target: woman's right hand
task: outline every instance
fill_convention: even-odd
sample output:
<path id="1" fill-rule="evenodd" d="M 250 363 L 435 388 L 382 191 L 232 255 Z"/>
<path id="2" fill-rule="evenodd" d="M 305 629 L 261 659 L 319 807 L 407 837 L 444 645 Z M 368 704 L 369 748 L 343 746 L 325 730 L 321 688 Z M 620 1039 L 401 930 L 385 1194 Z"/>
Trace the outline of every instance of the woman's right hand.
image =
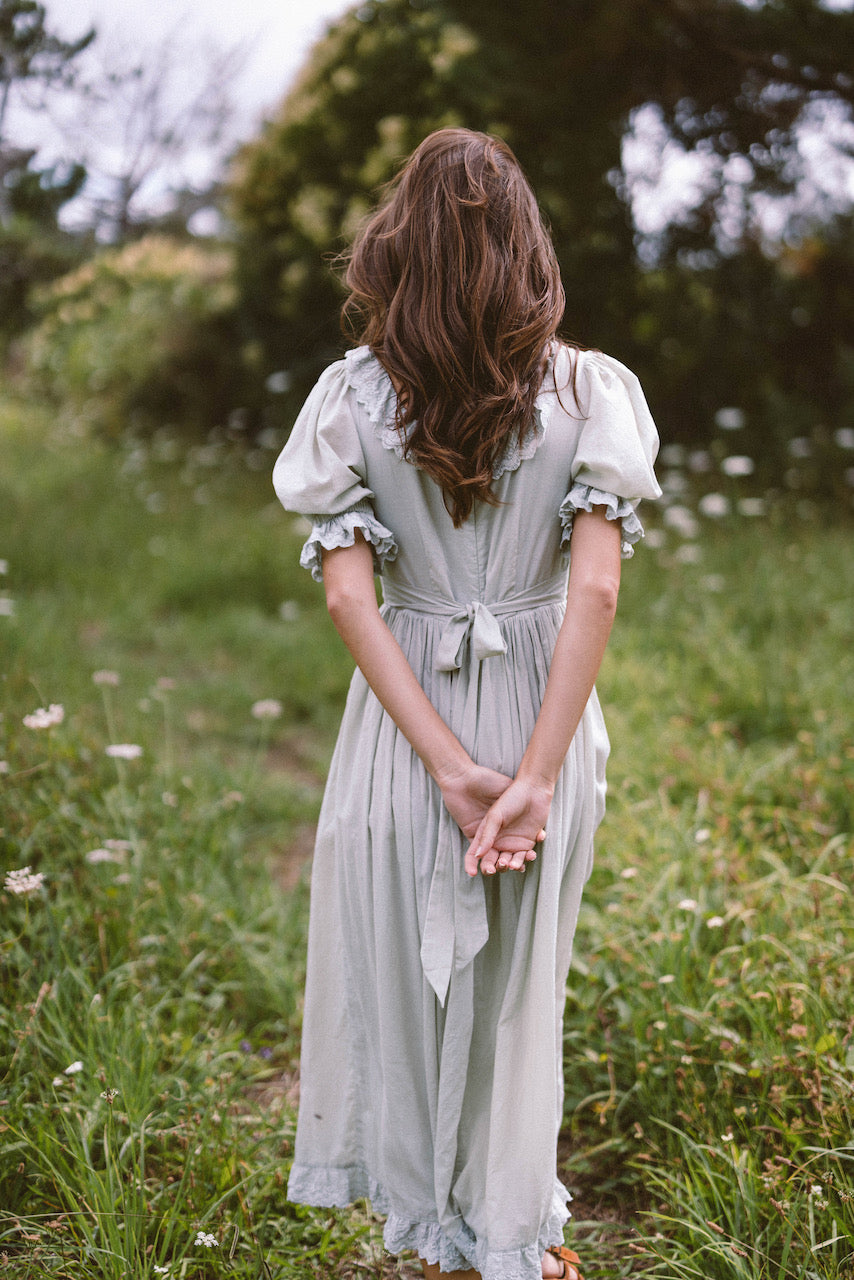
<path id="1" fill-rule="evenodd" d="M 517 777 L 507 787 L 491 806 L 478 826 L 465 857 L 465 871 L 472 877 L 479 871 L 487 875 L 506 870 L 523 870 L 526 863 L 535 857 L 534 845 L 545 837 L 545 827 L 554 790 L 542 783 L 536 783 Z"/>

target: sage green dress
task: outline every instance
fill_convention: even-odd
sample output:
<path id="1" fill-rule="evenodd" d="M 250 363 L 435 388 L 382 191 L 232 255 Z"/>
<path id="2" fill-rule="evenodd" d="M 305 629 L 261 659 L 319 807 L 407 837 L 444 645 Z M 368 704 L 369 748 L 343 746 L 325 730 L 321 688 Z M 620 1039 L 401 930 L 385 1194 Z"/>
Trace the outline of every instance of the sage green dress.
<path id="1" fill-rule="evenodd" d="M 539 1280 L 544 1248 L 561 1241 L 569 1195 L 556 1176 L 556 1141 L 562 1115 L 562 1010 L 579 901 L 592 864 L 594 832 L 604 812 L 607 735 L 595 691 L 590 697 L 555 790 L 544 847 L 525 873 L 469 879 L 463 869 L 464 840 L 420 761 L 357 670 L 353 677 L 323 801 L 313 866 L 298 1130 L 288 1195 L 295 1202 L 339 1207 L 365 1196 L 386 1217 L 385 1244 L 392 1253 L 411 1249 L 443 1270 L 478 1268 L 485 1280 Z M 321 579 L 321 549 L 352 545 L 357 528 L 372 546 L 384 594 L 383 615 L 436 709 L 477 762 L 513 776 L 535 723 L 565 605 L 569 543 L 574 513 L 603 503 L 609 518 L 621 520 L 624 554 L 641 535 L 636 502 L 659 495 L 652 467 L 658 438 L 638 381 L 621 363 L 599 353 L 579 353 L 555 345 L 526 440 L 508 451 L 494 473 L 499 506 L 479 505 L 461 528 L 454 528 L 436 483 L 404 459 L 394 423 L 395 393 L 386 373 L 367 347 L 358 348 L 327 369 L 310 395 L 275 468 L 274 485 L 282 504 L 314 522 L 300 562 Z M 576 360 L 578 404 L 568 384 Z"/>

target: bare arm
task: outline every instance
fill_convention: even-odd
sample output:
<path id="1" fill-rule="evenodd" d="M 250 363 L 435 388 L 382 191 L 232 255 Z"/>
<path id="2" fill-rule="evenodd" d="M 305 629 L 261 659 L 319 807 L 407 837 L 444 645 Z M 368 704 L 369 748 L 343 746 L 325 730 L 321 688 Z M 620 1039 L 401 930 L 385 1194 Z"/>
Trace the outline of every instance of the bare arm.
<path id="1" fill-rule="evenodd" d="M 425 695 L 404 653 L 381 616 L 377 605 L 371 549 L 358 532 L 354 546 L 323 551 L 323 574 L 327 605 L 332 621 L 379 701 L 414 749 L 441 790 L 446 807 L 465 834 L 471 839 L 491 804 L 513 780 L 503 774 L 476 764 Z M 534 840 L 509 838 L 503 847 L 530 853 Z"/>
<path id="2" fill-rule="evenodd" d="M 591 513 L 576 513 L 571 540 L 571 564 L 566 614 L 557 639 L 541 709 L 515 779 L 485 816 L 466 855 L 466 871 L 473 876 L 479 868 L 487 874 L 506 869 L 522 869 L 524 856 L 500 850 L 505 837 L 534 838 L 546 822 L 555 783 L 593 687 L 604 653 L 616 611 L 620 577 L 620 521 L 607 521 L 604 507 L 596 507 Z"/>

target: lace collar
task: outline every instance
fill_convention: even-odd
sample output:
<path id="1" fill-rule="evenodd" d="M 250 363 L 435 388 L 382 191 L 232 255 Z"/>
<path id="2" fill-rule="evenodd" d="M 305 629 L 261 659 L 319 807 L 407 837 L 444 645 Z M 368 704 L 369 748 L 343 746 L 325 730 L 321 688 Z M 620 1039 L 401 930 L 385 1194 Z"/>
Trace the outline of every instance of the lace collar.
<path id="1" fill-rule="evenodd" d="M 357 401 L 367 414 L 373 425 L 375 435 L 382 445 L 403 460 L 404 446 L 395 424 L 396 394 L 389 375 L 368 346 L 361 346 L 347 351 L 344 358 L 348 383 L 355 393 Z M 545 434 L 546 422 L 539 396 L 535 404 L 533 419 L 521 443 L 512 440 L 493 469 L 493 479 L 497 481 L 503 474 L 517 470 L 522 462 L 534 456 Z M 544 391 L 553 383 L 553 371 L 554 359 L 550 358 L 543 384 Z"/>

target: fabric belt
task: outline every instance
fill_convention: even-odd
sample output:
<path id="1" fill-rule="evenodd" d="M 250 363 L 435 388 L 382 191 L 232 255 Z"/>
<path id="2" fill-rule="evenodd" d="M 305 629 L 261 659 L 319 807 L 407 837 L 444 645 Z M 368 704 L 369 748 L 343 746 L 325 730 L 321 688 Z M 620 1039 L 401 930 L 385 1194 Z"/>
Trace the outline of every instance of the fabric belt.
<path id="1" fill-rule="evenodd" d="M 441 811 L 436 852 L 422 932 L 420 956 L 425 977 L 444 1006 L 452 974 L 470 964 L 486 942 L 489 934 L 482 876 L 467 877 L 462 859 L 468 842 L 444 806 Z M 503 655 L 508 650 L 497 619 L 523 612 L 566 602 L 566 573 L 562 573 L 520 592 L 488 604 L 476 600 L 467 604 L 426 594 L 383 578 L 384 605 L 448 619 L 440 637 L 434 668 L 445 673 L 461 669 L 467 651 L 473 667 L 487 658 Z M 462 723 L 471 724 L 476 714 L 480 666 L 470 674 Z"/>
<path id="2" fill-rule="evenodd" d="M 562 573 L 534 584 L 525 590 L 486 604 L 478 600 L 466 604 L 417 591 L 400 583 L 383 578 L 384 603 L 390 606 L 448 619 L 441 636 L 434 665 L 437 671 L 451 672 L 461 668 L 467 651 L 478 663 L 488 657 L 502 656 L 508 647 L 501 634 L 498 619 L 521 612 L 563 603 L 566 598 L 566 573 Z"/>

